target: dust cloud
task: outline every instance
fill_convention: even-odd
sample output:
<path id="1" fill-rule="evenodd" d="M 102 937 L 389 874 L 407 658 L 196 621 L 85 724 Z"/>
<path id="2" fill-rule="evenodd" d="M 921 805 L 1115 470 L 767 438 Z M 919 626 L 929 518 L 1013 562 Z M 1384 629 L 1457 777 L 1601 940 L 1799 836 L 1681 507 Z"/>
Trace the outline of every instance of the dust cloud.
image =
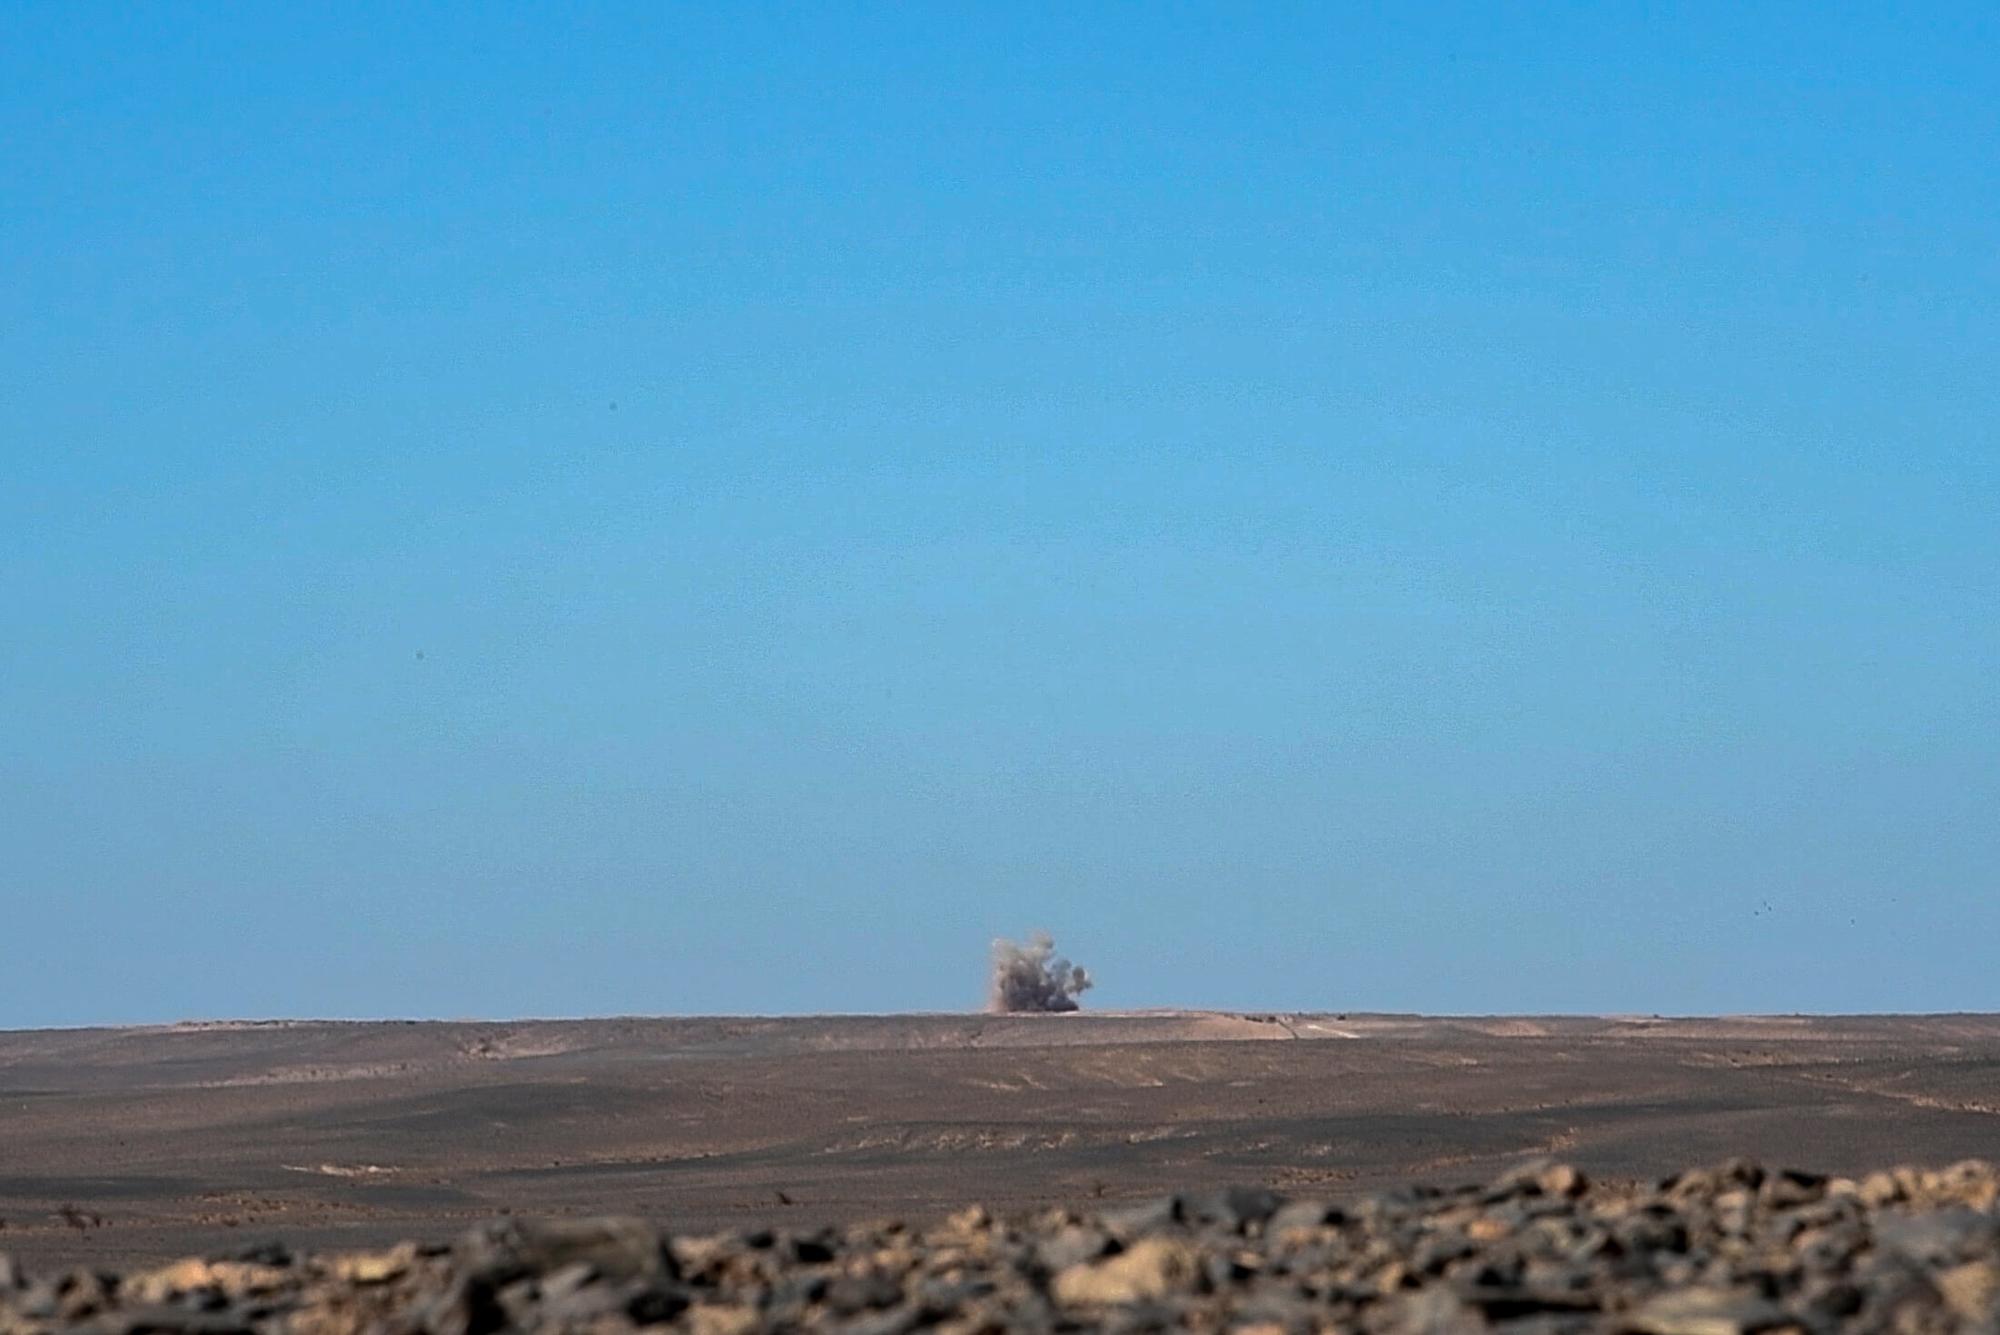
<path id="1" fill-rule="evenodd" d="M 989 1011 L 1008 1013 L 1031 1012 L 1049 1013 L 1078 1011 L 1078 996 L 1094 984 L 1086 970 L 1055 954 L 1054 938 L 1044 931 L 1032 933 L 1025 943 L 999 939 L 993 943 Z"/>

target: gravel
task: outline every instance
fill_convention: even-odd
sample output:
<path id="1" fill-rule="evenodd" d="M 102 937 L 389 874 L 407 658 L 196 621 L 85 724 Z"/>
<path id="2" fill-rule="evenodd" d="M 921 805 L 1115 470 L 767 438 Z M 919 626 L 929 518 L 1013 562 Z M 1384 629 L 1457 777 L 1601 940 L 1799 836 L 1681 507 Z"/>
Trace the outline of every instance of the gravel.
<path id="1" fill-rule="evenodd" d="M 805 1329 L 884 1335 L 914 1332 L 1229 1330 L 1249 1335 L 1328 1330 L 1378 1332 L 1629 1332 L 1635 1335 L 1737 1335 L 1750 1332 L 2000 1332 L 2000 1176 L 1985 1162 L 1836 1180 L 1737 1161 L 1647 1185 L 1594 1183 L 1566 1164 L 1535 1164 L 1480 1186 L 1408 1188 L 1342 1203 L 1284 1198 L 1258 1187 L 1176 1196 L 1088 1215 L 1058 1211 L 1001 1220 L 974 1206 L 924 1230 L 890 1223 L 806 1232 L 767 1229 L 712 1235 L 671 1235 L 636 1219 L 493 1223 L 444 1246 L 406 1243 L 384 1252 L 297 1256 L 275 1247 L 137 1272 L 28 1275 L 0 1255 L 0 1335 L 40 1331 L 380 1333 L 484 1335 L 512 1329 L 610 1332 L 659 1325 L 711 1335 Z"/>

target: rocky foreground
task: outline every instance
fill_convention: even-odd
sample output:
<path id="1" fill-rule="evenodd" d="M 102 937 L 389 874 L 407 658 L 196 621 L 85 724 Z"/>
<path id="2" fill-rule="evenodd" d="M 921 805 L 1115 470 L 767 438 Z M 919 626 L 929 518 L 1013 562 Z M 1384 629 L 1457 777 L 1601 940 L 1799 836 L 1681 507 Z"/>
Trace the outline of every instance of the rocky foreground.
<path id="1" fill-rule="evenodd" d="M 314 1335 L 369 1331 L 478 1335 L 513 1329 L 604 1331 L 663 1325 L 712 1335 L 802 1329 L 855 1332 L 1064 1330 L 1637 1332 L 1646 1335 L 1717 1335 L 1762 1331 L 2000 1331 L 2000 1175 L 1984 1162 L 1834 1180 L 1738 1162 L 1644 1186 L 1593 1184 L 1569 1166 L 1534 1165 L 1481 1187 L 1409 1189 L 1340 1204 L 1283 1198 L 1256 1187 L 1082 1214 L 1051 1212 L 1010 1222 L 973 1207 L 927 1230 L 893 1224 L 807 1232 L 768 1230 L 676 1237 L 635 1219 L 497 1223 L 442 1246 L 406 1244 L 383 1253 L 295 1256 L 275 1247 L 119 1276 L 88 1271 L 28 1278 L 0 1255 L 0 1332 L 286 1331 Z"/>

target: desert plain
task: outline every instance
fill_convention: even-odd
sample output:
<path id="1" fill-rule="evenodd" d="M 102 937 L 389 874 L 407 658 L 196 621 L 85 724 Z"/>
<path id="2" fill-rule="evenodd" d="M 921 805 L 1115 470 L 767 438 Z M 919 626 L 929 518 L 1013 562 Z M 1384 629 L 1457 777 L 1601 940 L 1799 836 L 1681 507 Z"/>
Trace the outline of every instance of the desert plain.
<path id="1" fill-rule="evenodd" d="M 1088 1013 L 1061 1015 L 961 1015 L 462 1022 L 272 1022 L 0 1033 L 0 1249 L 35 1267 L 135 1265 L 280 1241 L 301 1249 L 371 1247 L 406 1238 L 447 1238 L 494 1216 L 640 1215 L 674 1231 L 937 1218 L 972 1201 L 1004 1213 L 1053 1204 L 1095 1209 L 1168 1191 L 1247 1183 L 1331 1199 L 1399 1182 L 1477 1182 L 1530 1158 L 1557 1157 L 1601 1179 L 1645 1179 L 1736 1156 L 1834 1174 L 2000 1156 L 2000 1016 L 1430 1018 L 1390 1014 Z"/>

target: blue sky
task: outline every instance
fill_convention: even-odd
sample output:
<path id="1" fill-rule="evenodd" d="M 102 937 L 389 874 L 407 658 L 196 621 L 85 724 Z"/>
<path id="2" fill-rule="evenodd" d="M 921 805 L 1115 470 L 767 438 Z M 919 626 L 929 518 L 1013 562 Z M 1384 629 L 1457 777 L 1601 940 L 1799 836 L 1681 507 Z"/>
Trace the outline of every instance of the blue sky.
<path id="1" fill-rule="evenodd" d="M 975 1007 L 987 940 L 1044 926 L 1102 979 L 1094 1004 L 1499 1011 L 2000 1010 L 2000 524 L 2000 23 L 1987 5 L 1832 15 L 1820 7 L 879 6 L 14 6 L 0 27 L 0 1027 L 212 1017 L 851 1011 Z"/>

